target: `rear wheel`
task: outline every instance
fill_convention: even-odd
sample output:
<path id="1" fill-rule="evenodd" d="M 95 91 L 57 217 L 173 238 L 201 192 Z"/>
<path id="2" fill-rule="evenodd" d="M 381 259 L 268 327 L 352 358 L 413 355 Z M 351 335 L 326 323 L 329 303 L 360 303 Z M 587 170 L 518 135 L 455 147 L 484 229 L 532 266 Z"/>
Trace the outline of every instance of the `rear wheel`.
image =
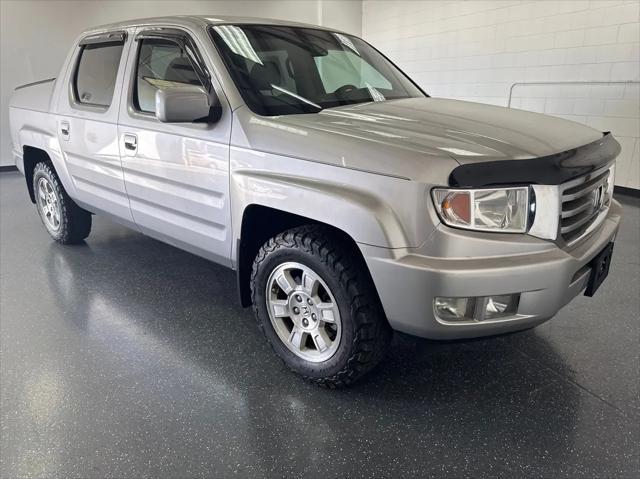
<path id="1" fill-rule="evenodd" d="M 33 189 L 39 215 L 45 227 L 54 240 L 62 244 L 73 244 L 81 242 L 89 235 L 92 223 L 91 214 L 77 205 L 67 194 L 54 170 L 48 163 L 40 162 L 34 167 L 33 182 Z"/>
<path id="2" fill-rule="evenodd" d="M 344 244 L 344 239 L 328 228 L 320 226 L 304 226 L 284 232 L 269 240 L 260 250 L 254 262 L 252 273 L 252 297 L 258 324 L 274 350 L 289 368 L 313 383 L 330 388 L 347 386 L 371 370 L 383 356 L 392 334 L 367 270 L 350 246 Z"/>

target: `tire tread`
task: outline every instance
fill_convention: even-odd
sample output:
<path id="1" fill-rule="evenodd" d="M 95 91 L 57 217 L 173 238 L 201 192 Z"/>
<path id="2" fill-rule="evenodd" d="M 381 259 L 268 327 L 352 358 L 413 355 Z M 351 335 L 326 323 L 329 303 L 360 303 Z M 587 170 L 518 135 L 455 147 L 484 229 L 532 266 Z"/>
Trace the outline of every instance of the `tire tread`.
<path id="1" fill-rule="evenodd" d="M 57 174 L 51 165 L 47 162 L 42 161 L 35 165 L 33 173 L 34 192 L 37 196 L 37 188 L 36 181 L 40 172 L 49 179 L 60 200 L 61 216 L 61 227 L 58 235 L 51 234 L 55 241 L 61 244 L 76 244 L 80 243 L 89 236 L 92 225 L 92 218 L 90 213 L 79 206 L 70 198 L 60 181 Z"/>
<path id="2" fill-rule="evenodd" d="M 281 248 L 298 249 L 315 256 L 336 274 L 338 282 L 346 292 L 351 301 L 351 317 L 355 324 L 355 331 L 352 341 L 352 351 L 343 368 L 331 376 L 321 378 L 303 375 L 304 380 L 326 388 L 342 388 L 350 385 L 374 368 L 383 357 L 392 336 L 392 331 L 387 321 L 375 289 L 369 276 L 361 262 L 356 260 L 351 252 L 338 246 L 341 240 L 332 230 L 321 225 L 307 225 L 288 230 L 268 240 L 259 250 L 254 261 L 251 273 L 251 288 L 254 311 L 260 330 L 264 333 L 255 287 L 258 271 L 269 255 Z M 277 353 L 269 338 L 265 335 L 271 347 Z M 292 368 L 283 360 L 288 369 Z"/>

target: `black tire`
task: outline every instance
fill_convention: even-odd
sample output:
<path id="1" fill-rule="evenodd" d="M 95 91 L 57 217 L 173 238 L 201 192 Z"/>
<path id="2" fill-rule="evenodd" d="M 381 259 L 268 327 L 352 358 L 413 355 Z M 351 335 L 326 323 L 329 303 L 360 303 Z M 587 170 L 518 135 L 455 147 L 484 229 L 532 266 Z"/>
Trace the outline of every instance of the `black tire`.
<path id="1" fill-rule="evenodd" d="M 51 165 L 45 162 L 40 162 L 34 167 L 33 180 L 33 188 L 37 209 L 41 220 L 49 233 L 55 241 L 61 244 L 76 244 L 82 242 L 90 234 L 92 223 L 91 213 L 83 209 L 74 202 L 68 195 Z M 39 196 L 40 192 L 39 185 L 42 179 L 46 180 L 51 187 L 59 206 L 59 226 L 56 228 L 50 225 L 48 221 L 45 217 Z"/>
<path id="2" fill-rule="evenodd" d="M 344 237 L 329 228 L 317 225 L 310 225 L 292 229 L 275 236 L 261 247 L 254 261 L 251 276 L 251 287 L 254 310 L 258 324 L 271 346 L 287 367 L 308 381 L 327 388 L 339 388 L 348 386 L 370 371 L 382 359 L 392 336 L 392 331 L 388 323 L 366 266 L 353 246 L 346 241 Z M 294 354 L 281 340 L 271 322 L 267 305 L 266 290 L 269 277 L 278 266 L 291 261 L 307 266 L 320 276 L 332 291 L 340 313 L 342 331 L 338 348 L 332 357 L 322 362 L 310 362 Z"/>

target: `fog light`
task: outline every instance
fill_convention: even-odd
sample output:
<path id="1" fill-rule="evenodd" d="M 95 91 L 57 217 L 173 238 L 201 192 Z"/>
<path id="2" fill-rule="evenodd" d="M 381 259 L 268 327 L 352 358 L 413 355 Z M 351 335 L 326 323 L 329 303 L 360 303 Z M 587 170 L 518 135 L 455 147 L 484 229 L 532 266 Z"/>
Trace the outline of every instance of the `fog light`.
<path id="1" fill-rule="evenodd" d="M 493 319 L 501 317 L 510 316 L 514 315 L 517 311 L 520 294 L 516 294 L 514 295 L 508 295 L 490 296 L 485 299 L 486 303 L 485 304 L 483 319 Z"/>
<path id="2" fill-rule="evenodd" d="M 510 294 L 506 295 L 501 295 L 481 297 L 436 297 L 434 301 L 434 306 L 436 314 L 439 318 L 445 321 L 479 321 L 504 318 L 516 315 L 518 309 L 520 294 Z"/>
<path id="3" fill-rule="evenodd" d="M 443 320 L 454 321 L 468 320 L 473 319 L 475 307 L 475 298 L 466 298 L 436 297 L 434 303 L 437 316 Z"/>

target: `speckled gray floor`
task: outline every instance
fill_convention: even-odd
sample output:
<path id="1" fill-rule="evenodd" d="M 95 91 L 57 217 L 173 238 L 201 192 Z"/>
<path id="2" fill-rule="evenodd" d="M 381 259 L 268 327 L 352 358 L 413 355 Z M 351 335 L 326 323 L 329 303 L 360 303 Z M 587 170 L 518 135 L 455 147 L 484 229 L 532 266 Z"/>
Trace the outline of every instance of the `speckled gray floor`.
<path id="1" fill-rule="evenodd" d="M 250 311 L 241 309 L 236 302 L 234 273 L 97 217 L 87 245 L 66 248 L 51 242 L 27 198 L 22 178 L 16 173 L 1 173 L 0 178 L 0 215 L 1 477 L 76 477 L 211 476 L 266 477 L 454 476 L 637 477 L 639 462 L 640 201 L 627 199 L 624 204 L 626 217 L 616 245 L 611 275 L 593 300 L 581 296 L 551 321 L 535 330 L 496 338 L 454 343 L 438 343 L 397 335 L 387 358 L 372 376 L 348 391 L 330 392 L 306 384 L 284 369 L 260 336 Z"/>

